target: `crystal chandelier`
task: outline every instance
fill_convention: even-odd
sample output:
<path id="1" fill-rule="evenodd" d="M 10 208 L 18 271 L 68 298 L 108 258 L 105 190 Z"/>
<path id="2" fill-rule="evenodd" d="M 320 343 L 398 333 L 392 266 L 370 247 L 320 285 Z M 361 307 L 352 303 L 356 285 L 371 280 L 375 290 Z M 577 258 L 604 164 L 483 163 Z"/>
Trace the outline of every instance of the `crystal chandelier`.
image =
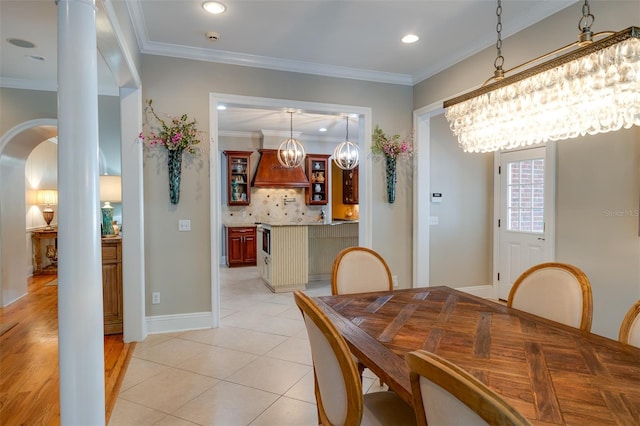
<path id="1" fill-rule="evenodd" d="M 333 156 L 334 163 L 341 169 L 346 170 L 351 170 L 358 166 L 359 162 L 359 150 L 357 145 L 349 141 L 349 121 L 348 116 L 345 116 L 346 122 L 346 140 L 337 145 L 334 151 Z"/>
<path id="2" fill-rule="evenodd" d="M 497 53 L 494 76 L 489 79 L 478 89 L 444 102 L 445 115 L 464 152 L 487 152 L 607 132 L 640 125 L 640 27 L 633 27 L 617 32 L 592 33 L 590 28 L 595 18 L 590 12 L 588 0 L 584 3 L 578 27 L 581 31 L 579 41 L 508 70 L 501 70 L 504 59 L 501 53 L 501 2 L 498 0 Z M 543 60 L 576 46 L 580 47 L 507 78 L 505 74 Z M 598 37 L 604 37 L 597 41 L 592 40 Z"/>
<path id="3" fill-rule="evenodd" d="M 301 142 L 293 137 L 293 126 L 292 122 L 293 118 L 293 111 L 288 111 L 291 116 L 290 138 L 282 142 L 279 147 L 277 153 L 277 157 L 281 165 L 287 168 L 295 168 L 301 165 L 305 157 L 305 149 Z"/>

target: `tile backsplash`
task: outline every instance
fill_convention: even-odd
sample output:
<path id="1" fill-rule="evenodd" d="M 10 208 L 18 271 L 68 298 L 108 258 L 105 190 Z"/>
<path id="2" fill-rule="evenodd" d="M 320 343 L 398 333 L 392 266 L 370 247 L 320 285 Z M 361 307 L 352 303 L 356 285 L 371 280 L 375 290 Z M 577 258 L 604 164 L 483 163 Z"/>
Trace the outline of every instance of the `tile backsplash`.
<path id="1" fill-rule="evenodd" d="M 228 206 L 225 201 L 222 206 L 222 224 L 250 224 L 256 222 L 262 222 L 278 224 L 293 223 L 312 223 L 321 221 L 321 211 L 323 207 L 326 215 L 331 215 L 330 206 L 305 205 L 305 189 L 299 189 L 253 188 L 251 194 L 251 204 L 247 206 Z"/>

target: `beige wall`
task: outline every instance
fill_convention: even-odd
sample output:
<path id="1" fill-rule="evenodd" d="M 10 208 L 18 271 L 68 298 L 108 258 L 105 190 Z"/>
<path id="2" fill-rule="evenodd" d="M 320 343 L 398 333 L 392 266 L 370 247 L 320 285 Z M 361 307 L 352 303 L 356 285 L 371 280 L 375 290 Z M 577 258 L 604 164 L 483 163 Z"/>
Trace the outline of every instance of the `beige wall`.
<path id="1" fill-rule="evenodd" d="M 453 287 L 465 287 L 481 285 L 490 285 L 492 281 L 492 238 L 493 154 L 471 154 L 463 152 L 459 147 L 442 114 L 431 119 L 431 192 L 442 193 L 442 203 L 431 203 L 431 216 L 438 217 L 438 225 L 430 226 L 430 271 L 429 282 L 431 286 L 442 285 Z"/>
<path id="2" fill-rule="evenodd" d="M 602 135 L 557 142 L 556 260 L 579 265 L 591 279 L 594 298 L 593 332 L 617 339 L 618 328 L 626 310 L 640 297 L 640 245 L 638 212 L 640 187 L 640 130 L 636 128 Z M 508 68 L 571 42 L 576 38 L 576 24 L 581 12 L 579 5 L 573 6 L 503 41 L 503 50 Z M 431 78 L 414 86 L 414 105 L 416 109 L 445 99 L 479 85 L 492 74 L 495 49 L 490 48 Z M 620 30 L 636 24 L 640 13 L 640 1 L 591 2 L 591 10 L 596 16 L 594 31 Z M 432 167 L 436 170 L 455 169 L 460 163 L 460 159 L 445 152 L 433 152 Z M 448 254 L 461 252 L 463 245 L 461 229 L 450 230 L 448 236 L 440 235 L 441 228 L 431 227 L 433 237 L 448 241 L 460 241 L 456 246 L 446 245 Z M 432 242 L 432 267 L 434 275 L 440 267 L 433 262 L 441 255 L 437 249 L 442 246 Z M 473 192 L 467 189 L 460 197 L 474 196 Z M 486 180 L 486 175 L 478 170 L 479 180 Z M 476 265 L 478 275 L 483 271 L 480 265 Z"/>
<path id="3" fill-rule="evenodd" d="M 374 122 L 390 132 L 407 133 L 411 128 L 412 87 L 366 82 L 155 56 L 142 55 L 143 98 L 152 98 L 157 109 L 170 114 L 186 113 L 198 120 L 200 129 L 208 130 L 209 92 L 249 96 L 371 107 Z M 146 294 L 161 291 L 163 304 L 151 305 L 147 297 L 147 316 L 210 311 L 209 188 L 208 147 L 205 143 L 203 161 L 183 169 L 180 203 L 176 207 L 169 204 L 165 161 L 162 155 L 155 157 L 146 152 L 144 166 L 145 198 Z M 402 286 L 409 287 L 411 282 L 412 234 L 412 217 L 411 180 L 401 176 L 398 183 L 399 190 L 395 204 L 386 204 L 383 165 L 375 162 L 373 170 L 373 211 L 366 214 L 372 214 L 373 228 L 373 248 L 379 251 L 387 260 Z M 191 219 L 192 233 L 177 233 L 177 219 Z"/>

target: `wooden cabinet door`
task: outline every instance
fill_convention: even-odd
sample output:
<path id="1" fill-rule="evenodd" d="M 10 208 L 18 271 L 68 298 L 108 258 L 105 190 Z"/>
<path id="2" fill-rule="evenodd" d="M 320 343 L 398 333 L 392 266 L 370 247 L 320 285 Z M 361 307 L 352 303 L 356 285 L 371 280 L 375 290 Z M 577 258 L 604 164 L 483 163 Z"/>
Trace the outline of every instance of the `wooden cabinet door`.
<path id="1" fill-rule="evenodd" d="M 229 266 L 243 264 L 243 247 L 242 234 L 240 234 L 230 231 L 228 239 L 227 260 Z"/>
<path id="2" fill-rule="evenodd" d="M 244 240 L 244 250 L 245 248 L 244 257 L 244 263 L 248 265 L 255 265 L 257 260 L 257 253 L 256 255 L 257 250 L 256 237 L 255 233 L 245 235 Z"/>
<path id="3" fill-rule="evenodd" d="M 358 204 L 358 190 L 359 192 L 358 177 L 359 169 L 357 167 L 352 170 L 343 170 L 343 204 Z"/>

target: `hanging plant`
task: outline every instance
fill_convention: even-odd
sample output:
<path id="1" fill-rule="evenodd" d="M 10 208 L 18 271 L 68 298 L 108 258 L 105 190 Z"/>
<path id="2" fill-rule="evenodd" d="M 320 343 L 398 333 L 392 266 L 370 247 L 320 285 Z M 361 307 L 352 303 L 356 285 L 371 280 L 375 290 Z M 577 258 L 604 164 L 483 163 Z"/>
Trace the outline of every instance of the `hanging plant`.
<path id="1" fill-rule="evenodd" d="M 179 202 L 182 159 L 184 151 L 195 156 L 200 152 L 196 146 L 201 142 L 200 138 L 203 133 L 196 128 L 196 119 L 190 120 L 186 114 L 174 117 L 163 114 L 164 119 L 154 110 L 151 99 L 146 101 L 145 114 L 145 123 L 139 137 L 148 147 L 161 147 L 167 149 L 170 200 L 173 205 Z"/>
<path id="2" fill-rule="evenodd" d="M 397 160 L 411 157 L 413 154 L 413 148 L 412 144 L 413 138 L 412 134 L 407 135 L 403 140 L 398 133 L 388 137 L 377 124 L 372 137 L 373 145 L 372 143 L 372 154 L 384 156 L 385 160 L 387 185 L 387 194 L 389 203 L 394 203 L 395 199 L 397 176 Z"/>

